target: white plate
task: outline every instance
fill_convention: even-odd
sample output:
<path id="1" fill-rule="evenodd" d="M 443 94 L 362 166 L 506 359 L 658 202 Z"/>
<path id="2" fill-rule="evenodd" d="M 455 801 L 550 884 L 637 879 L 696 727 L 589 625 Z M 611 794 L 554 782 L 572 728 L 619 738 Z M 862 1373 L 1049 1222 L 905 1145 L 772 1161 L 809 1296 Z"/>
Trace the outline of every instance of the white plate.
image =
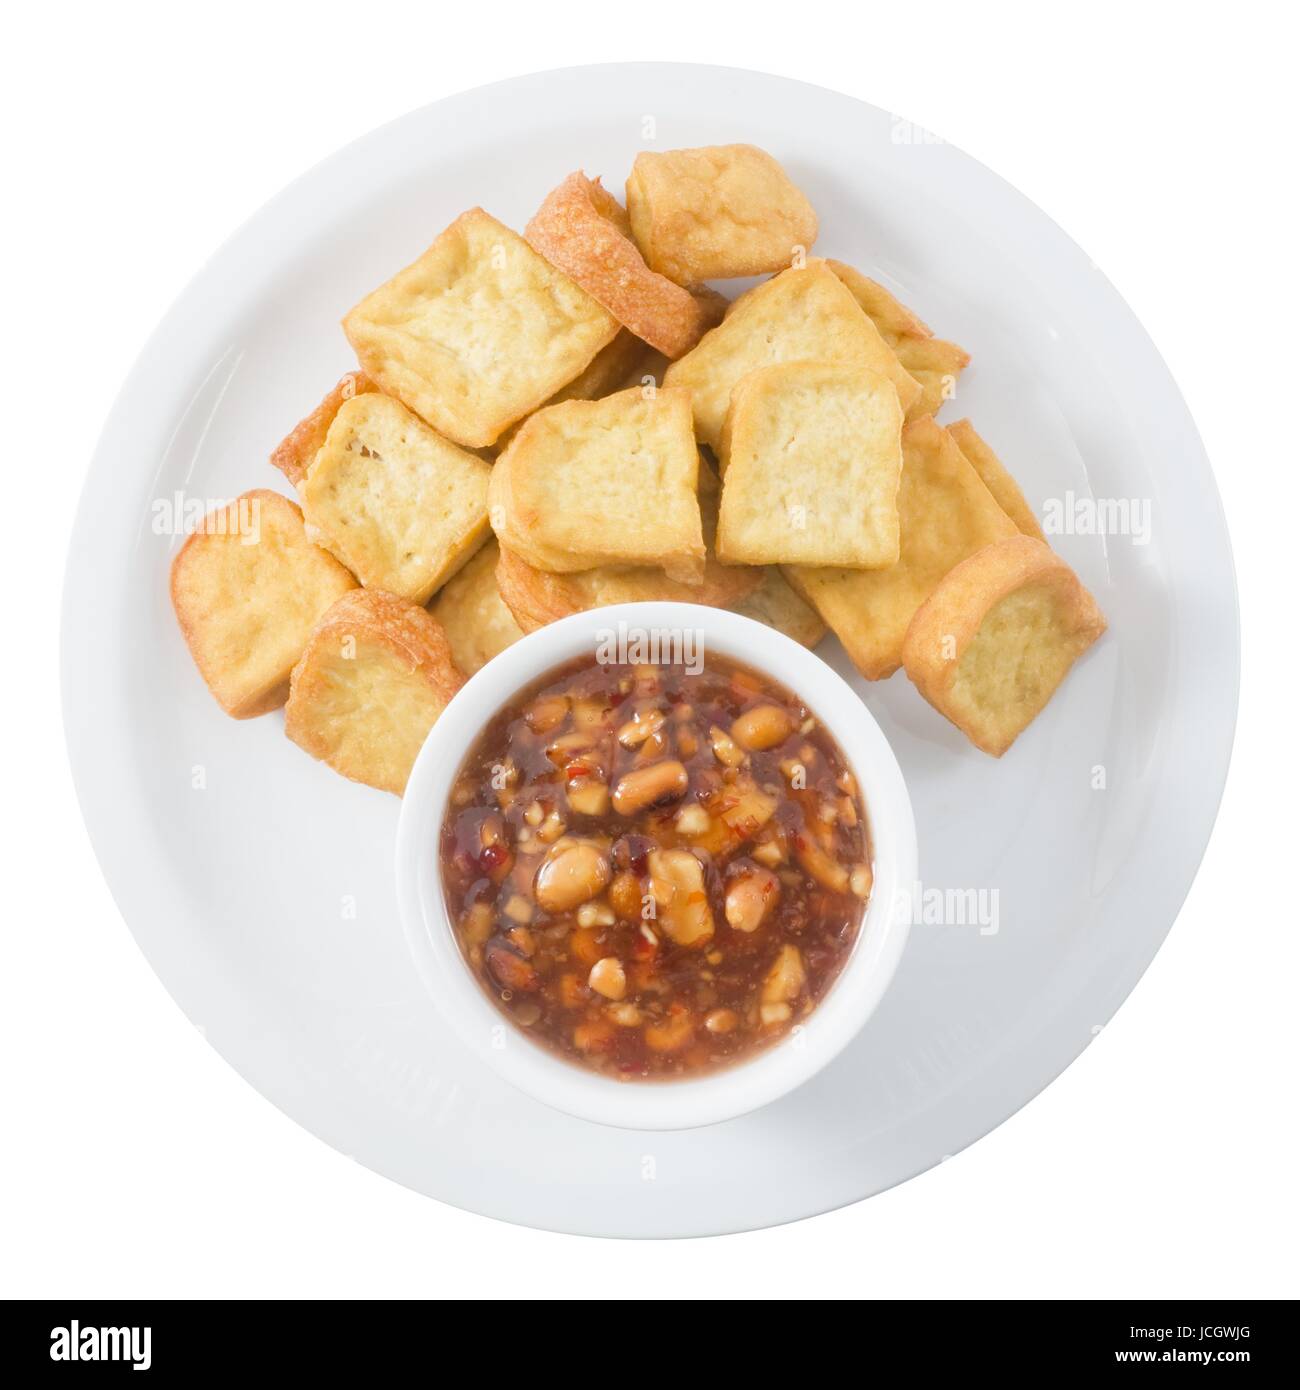
<path id="1" fill-rule="evenodd" d="M 535 75 L 447 99 L 378 130 L 317 167 L 259 212 L 201 271 L 147 345 L 107 423 L 76 521 L 64 603 L 64 703 L 72 763 L 91 837 L 120 908 L 163 983 L 216 1048 L 267 1097 L 320 1137 L 381 1173 L 446 1202 L 521 1223 L 596 1235 L 696 1235 L 763 1226 L 834 1208 L 900 1182 L 984 1135 L 1062 1071 L 1114 1012 L 1152 958 L 1188 890 L 1219 804 L 1237 704 L 1238 630 L 1229 544 L 1211 473 L 1191 420 L 1153 345 L 1100 272 L 1044 215 L 978 163 L 879 110 L 817 88 L 737 70 L 638 64 Z M 240 724 L 222 717 L 194 671 L 172 618 L 165 579 L 178 539 L 153 532 L 158 499 L 224 497 L 283 482 L 265 461 L 270 448 L 351 362 L 336 320 L 465 208 L 479 203 L 517 228 L 560 177 L 580 166 L 618 188 L 637 150 L 750 140 L 780 157 L 821 214 L 819 252 L 847 259 L 897 289 L 908 304 L 975 357 L 943 419 L 970 414 L 1041 508 L 1050 498 L 1131 498 L 1151 504 L 1151 540 L 1064 534 L 1055 543 L 1101 600 L 1112 629 L 1001 763 L 978 754 L 919 699 L 902 677 L 860 690 L 896 749 L 915 805 L 925 886 L 936 890 L 998 890 L 998 927 L 918 924 L 890 993 L 859 1039 L 810 1085 L 768 1109 L 708 1130 L 649 1136 L 588 1125 L 527 1101 L 467 1055 L 430 1009 L 398 923 L 391 867 L 397 800 L 344 782 L 284 740 L 279 714 Z"/>

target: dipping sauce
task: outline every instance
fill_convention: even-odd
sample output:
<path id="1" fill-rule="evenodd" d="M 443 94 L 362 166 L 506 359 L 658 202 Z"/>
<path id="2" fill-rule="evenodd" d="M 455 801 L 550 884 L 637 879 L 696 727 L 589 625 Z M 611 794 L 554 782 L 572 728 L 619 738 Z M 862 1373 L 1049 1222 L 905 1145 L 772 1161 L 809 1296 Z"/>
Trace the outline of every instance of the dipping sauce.
<path id="1" fill-rule="evenodd" d="M 584 657 L 543 677 L 491 720 L 459 770 L 444 821 L 440 848 L 448 910 L 469 967 L 504 1014 L 537 1043 L 590 1070 L 627 1080 L 687 1078 L 741 1061 L 787 1036 L 828 991 L 853 947 L 872 883 L 869 829 L 856 782 L 834 740 L 796 695 L 729 659 L 711 655 L 697 675 L 680 666 L 616 665 Z"/>

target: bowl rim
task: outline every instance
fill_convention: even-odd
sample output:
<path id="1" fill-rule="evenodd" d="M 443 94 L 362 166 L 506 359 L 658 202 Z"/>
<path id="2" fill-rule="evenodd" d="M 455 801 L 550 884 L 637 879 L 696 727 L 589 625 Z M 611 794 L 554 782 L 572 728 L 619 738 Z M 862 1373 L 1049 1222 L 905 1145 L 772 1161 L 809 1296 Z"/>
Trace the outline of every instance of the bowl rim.
<path id="1" fill-rule="evenodd" d="M 736 612 L 683 603 L 640 601 L 576 613 L 523 636 L 476 672 L 453 698 L 428 734 L 412 769 L 400 812 L 395 855 L 396 887 L 404 934 L 421 979 L 432 1000 L 467 1050 L 522 1093 L 571 1116 L 636 1131 L 688 1129 L 739 1117 L 777 1100 L 817 1074 L 861 1031 L 888 988 L 906 944 L 918 864 L 915 822 L 903 775 L 890 745 L 860 696 L 824 660 L 783 634 Z M 750 666 L 803 698 L 835 738 L 857 779 L 871 828 L 874 887 L 850 957 L 817 1008 L 787 1038 L 748 1060 L 697 1078 L 627 1083 L 589 1072 L 531 1040 L 490 1001 L 460 951 L 443 897 L 439 835 L 452 783 L 469 748 L 490 718 L 537 678 L 594 647 L 622 624 L 629 629 L 691 630 L 703 634 L 704 648 Z"/>

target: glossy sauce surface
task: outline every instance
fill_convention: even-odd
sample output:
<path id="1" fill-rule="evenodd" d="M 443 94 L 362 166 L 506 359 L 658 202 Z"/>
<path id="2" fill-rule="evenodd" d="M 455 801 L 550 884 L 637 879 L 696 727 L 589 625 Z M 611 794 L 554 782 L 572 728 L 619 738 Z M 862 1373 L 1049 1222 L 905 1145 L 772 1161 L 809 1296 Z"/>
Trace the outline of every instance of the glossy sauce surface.
<path id="1" fill-rule="evenodd" d="M 463 764 L 453 787 L 439 847 L 449 912 L 463 953 L 483 987 L 508 1018 L 538 1043 L 589 1069 L 626 1080 L 683 1078 L 735 1063 L 787 1036 L 824 996 L 852 949 L 871 886 L 870 834 L 857 786 L 836 743 L 798 696 L 731 660 L 710 655 L 697 675 L 680 666 L 630 666 L 579 659 L 543 677 L 491 720 Z"/>

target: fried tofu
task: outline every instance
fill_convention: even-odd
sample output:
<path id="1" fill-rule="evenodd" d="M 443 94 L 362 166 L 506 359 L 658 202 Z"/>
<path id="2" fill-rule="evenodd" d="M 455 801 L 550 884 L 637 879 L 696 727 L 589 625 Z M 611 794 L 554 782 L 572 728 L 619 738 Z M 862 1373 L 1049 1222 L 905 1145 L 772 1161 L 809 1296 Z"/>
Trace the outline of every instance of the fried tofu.
<path id="1" fill-rule="evenodd" d="M 356 586 L 356 580 L 342 565 L 308 538 L 300 509 L 284 496 L 259 488 L 208 514 L 199 530 L 190 535 L 174 559 L 171 571 L 171 597 L 180 628 L 200 674 L 225 712 L 239 719 L 261 715 L 285 703 L 291 673 L 322 614 L 341 596 Z"/>
<path id="2" fill-rule="evenodd" d="M 743 377 L 759 368 L 779 363 L 812 361 L 866 367 L 887 377 L 894 385 L 905 413 L 921 391 L 844 284 L 822 261 L 812 260 L 804 268 L 787 270 L 751 290 L 735 302 L 722 323 L 708 333 L 692 351 L 669 366 L 664 376 L 665 387 L 682 387 L 690 390 L 698 438 L 717 452 L 732 392 Z"/>
<path id="3" fill-rule="evenodd" d="M 530 245 L 587 291 L 635 335 L 673 359 L 691 348 L 722 316 L 710 299 L 696 297 L 690 290 L 649 268 L 632 239 L 626 212 L 599 183 L 576 171 L 550 192 L 524 231 Z"/>
<path id="4" fill-rule="evenodd" d="M 368 393 L 343 402 L 299 490 L 308 531 L 355 574 L 364 586 L 389 592 L 424 604 L 488 536 L 487 497 L 491 466 L 444 439 L 398 401 L 378 393 Z"/>
<path id="5" fill-rule="evenodd" d="M 1017 534 L 1015 524 L 1006 515 L 948 433 L 927 416 L 903 427 L 903 466 L 898 498 L 900 525 L 899 563 L 888 569 L 869 571 L 840 568 L 783 567 L 791 585 L 810 603 L 839 638 L 857 669 L 869 680 L 885 679 L 901 666 L 903 638 L 914 615 L 947 572 L 978 549 Z"/>
<path id="6" fill-rule="evenodd" d="M 893 348 L 905 339 L 922 340 L 933 337 L 933 331 L 922 319 L 900 301 L 885 287 L 848 264 L 828 257 L 825 263 L 848 288 L 864 311 L 870 316 L 886 342 Z"/>
<path id="7" fill-rule="evenodd" d="M 828 630 L 817 612 L 798 595 L 775 566 L 763 570 L 763 578 L 758 587 L 746 598 L 730 605 L 731 610 L 773 628 L 810 649 L 816 647 Z"/>
<path id="8" fill-rule="evenodd" d="M 489 539 L 441 590 L 430 607 L 431 614 L 441 625 L 450 644 L 455 665 L 469 677 L 524 634 L 500 594 L 496 575 L 500 552 L 496 539 Z"/>
<path id="9" fill-rule="evenodd" d="M 618 322 L 581 288 L 490 215 L 476 207 L 453 222 L 417 260 L 359 303 L 344 319 L 343 327 L 363 369 L 387 394 L 394 395 L 442 435 L 468 448 L 492 445 L 509 426 L 530 413 L 577 376 L 618 333 Z"/>
<path id="10" fill-rule="evenodd" d="M 897 347 L 896 355 L 907 371 L 921 385 L 921 394 L 906 413 L 909 420 L 935 414 L 945 402 L 955 398 L 958 378 L 970 362 L 970 355 L 957 344 L 938 338 L 921 340 L 904 339 Z"/>
<path id="11" fill-rule="evenodd" d="M 544 571 L 566 573 L 610 565 L 661 567 L 672 577 L 688 584 L 701 582 L 706 557 L 697 494 L 698 454 L 694 440 L 688 392 L 666 389 L 647 392 L 635 387 L 595 401 L 568 401 L 536 413 L 527 420 L 493 468 L 489 498 L 491 523 L 502 545 Z"/>
<path id="12" fill-rule="evenodd" d="M 902 463 L 901 436 L 903 413 L 891 381 L 866 367 L 800 361 L 762 368 L 743 377 L 733 392 L 718 453 L 724 477 L 717 542 L 719 558 L 727 563 L 829 565 L 877 569 L 896 563 L 899 553 L 898 489 Z"/>
<path id="13" fill-rule="evenodd" d="M 683 286 L 709 280 L 781 271 L 812 246 L 819 228 L 814 210 L 775 158 L 751 144 L 734 144 L 638 154 L 626 184 L 627 208 L 633 236 L 650 268 Z"/>
<path id="14" fill-rule="evenodd" d="M 659 381 L 666 361 L 657 351 L 625 329 L 621 329 L 614 339 L 596 355 L 584 370 L 544 403 L 543 409 L 570 400 L 594 400 L 641 382 L 645 375 Z M 500 437 L 497 447 L 501 452 L 514 437 L 523 422 L 517 422 Z"/>
<path id="15" fill-rule="evenodd" d="M 375 384 L 361 371 L 346 373 L 309 415 L 300 421 L 272 453 L 270 460 L 296 488 L 306 475 L 341 406 L 353 397 L 378 390 Z"/>
<path id="16" fill-rule="evenodd" d="M 426 610 L 394 595 L 375 590 L 356 590 L 336 602 L 322 617 L 292 673 L 290 694 L 285 713 L 285 732 L 292 741 L 348 778 L 401 796 L 413 764 L 431 727 L 464 681 L 442 628 Z"/>
<path id="17" fill-rule="evenodd" d="M 567 400 L 595 400 L 639 382 L 644 371 L 652 373 L 661 356 L 655 350 L 626 329 L 622 329 L 576 378 L 569 382 L 545 402 L 545 406 L 557 405 Z"/>
<path id="18" fill-rule="evenodd" d="M 572 614 L 614 604 L 647 601 L 687 602 L 722 608 L 734 607 L 756 596 L 775 571 L 746 566 L 722 566 L 713 551 L 719 492 L 718 482 L 708 465 L 700 461 L 698 493 L 706 556 L 702 582 L 690 585 L 670 578 L 661 567 L 603 568 L 561 575 L 543 571 L 502 547 L 496 573 L 500 594 L 525 633 Z M 783 611 L 774 602 L 773 613 Z"/>
<path id="19" fill-rule="evenodd" d="M 999 758 L 1045 706 L 1074 663 L 1105 631 L 1106 621 L 1093 598 L 1067 564 L 1040 540 L 1019 535 L 981 549 L 951 570 L 916 613 L 903 642 L 903 661 L 908 675 L 923 697 L 984 752 Z"/>
<path id="20" fill-rule="evenodd" d="M 733 608 L 755 592 L 762 583 L 763 571 L 750 567 L 726 567 L 710 561 L 701 584 L 684 584 L 669 577 L 663 569 L 654 567 L 602 568 L 567 574 L 556 574 L 541 570 L 503 547 L 496 572 L 500 593 L 523 632 L 530 632 L 574 613 L 617 604 L 651 601 L 684 602 L 720 608 Z"/>
<path id="21" fill-rule="evenodd" d="M 1047 543 L 1037 518 L 1017 483 L 994 452 L 975 430 L 969 419 L 963 419 L 948 427 L 948 432 L 1004 511 L 1014 522 L 1021 533 Z"/>
<path id="22" fill-rule="evenodd" d="M 828 259 L 827 264 L 848 288 L 864 311 L 871 319 L 904 368 L 920 385 L 921 391 L 905 412 L 908 420 L 935 414 L 945 401 L 954 398 L 958 376 L 969 365 L 970 355 L 957 344 L 935 337 L 928 326 L 881 285 L 845 263 Z"/>

